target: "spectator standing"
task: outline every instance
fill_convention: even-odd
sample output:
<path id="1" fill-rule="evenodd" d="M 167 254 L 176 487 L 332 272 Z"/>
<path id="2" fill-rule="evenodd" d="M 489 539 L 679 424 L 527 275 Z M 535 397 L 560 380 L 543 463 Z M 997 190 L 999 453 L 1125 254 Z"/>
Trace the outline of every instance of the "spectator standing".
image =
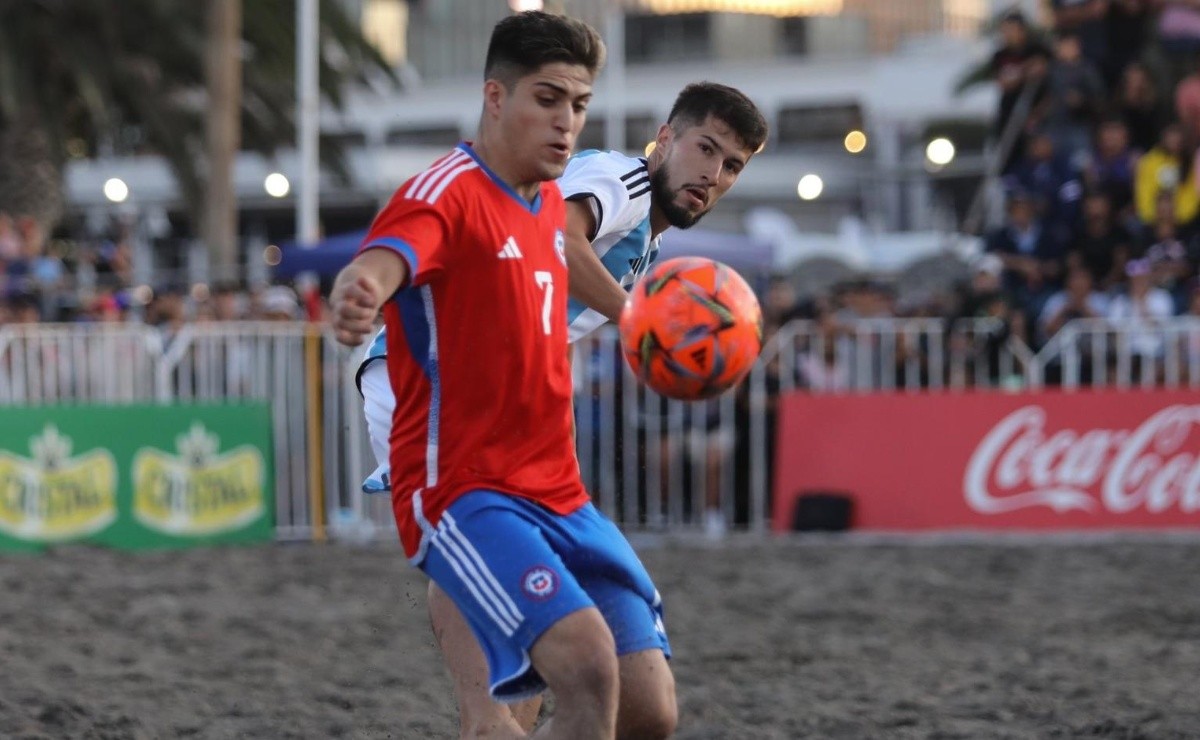
<path id="1" fill-rule="evenodd" d="M 993 55 L 991 62 L 991 72 L 999 88 L 1000 95 L 996 119 L 995 136 L 1000 137 L 1007 126 L 1026 83 L 1041 84 L 1041 71 L 1051 54 L 1041 43 L 1034 39 L 1025 16 L 1016 10 L 1003 15 L 999 25 L 1001 45 Z M 1005 169 L 1006 173 L 1016 161 L 1016 154 L 1024 148 L 1024 142 L 1018 141 Z"/>
<path id="2" fill-rule="evenodd" d="M 969 358 L 968 366 L 973 370 L 967 373 L 966 381 L 972 385 L 984 380 L 988 386 L 995 387 L 1001 382 L 1001 358 L 1005 346 L 1012 335 L 1025 339 L 1024 318 L 1022 312 L 1014 310 L 1001 289 L 1003 262 L 997 254 L 985 253 L 974 260 L 970 281 L 963 290 L 958 311 L 950 323 L 949 341 L 952 356 L 965 356 Z"/>
<path id="3" fill-rule="evenodd" d="M 1073 33 L 1067 32 L 1059 35 L 1055 43 L 1055 56 L 1047 75 L 1047 94 L 1039 109 L 1044 129 L 1051 135 L 1058 151 L 1070 157 L 1089 148 L 1091 132 L 1103 103 L 1105 92 L 1100 74 L 1090 61 L 1083 57 L 1080 38 Z"/>

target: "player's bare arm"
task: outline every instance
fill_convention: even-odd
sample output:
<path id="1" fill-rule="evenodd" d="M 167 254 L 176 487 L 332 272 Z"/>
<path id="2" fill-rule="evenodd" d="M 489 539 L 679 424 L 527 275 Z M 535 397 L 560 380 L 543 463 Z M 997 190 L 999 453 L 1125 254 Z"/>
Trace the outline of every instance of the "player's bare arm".
<path id="1" fill-rule="evenodd" d="M 384 301 L 401 287 L 407 278 L 407 265 L 399 255 L 389 250 L 381 249 L 371 249 L 359 255 L 338 274 L 331 292 L 333 323 L 337 340 L 345 345 L 354 347 L 362 343 L 365 337 L 375 331 L 375 320 Z"/>
<path id="2" fill-rule="evenodd" d="M 590 239 L 597 227 L 594 214 L 586 201 L 571 200 L 566 203 L 567 211 L 565 242 L 565 250 L 569 273 L 568 284 L 570 296 L 604 315 L 612 321 L 617 321 L 628 296 L 603 264 L 591 245 Z"/>

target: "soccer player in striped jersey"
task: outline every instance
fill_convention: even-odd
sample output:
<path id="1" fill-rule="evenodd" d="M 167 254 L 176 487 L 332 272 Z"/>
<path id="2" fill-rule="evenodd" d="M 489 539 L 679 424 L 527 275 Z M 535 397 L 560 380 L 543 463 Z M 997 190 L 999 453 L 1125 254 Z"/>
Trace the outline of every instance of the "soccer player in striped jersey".
<path id="1" fill-rule="evenodd" d="M 768 129 L 760 112 L 741 91 L 714 83 L 688 85 L 677 98 L 666 123 L 659 130 L 654 150 L 646 157 L 630 157 L 618 152 L 584 151 L 572 158 L 558 183 L 566 200 L 567 224 L 564 244 L 569 271 L 569 337 L 572 342 L 619 316 L 629 288 L 644 275 L 657 256 L 660 235 L 669 227 L 688 228 L 697 222 L 729 190 L 750 158 L 764 143 Z M 492 702 L 487 692 L 487 664 L 466 623 L 445 595 L 431 583 L 429 611 L 455 681 L 466 736 L 470 727 L 492 727 L 506 720 L 508 711 Z M 384 360 L 388 351 L 385 327 L 369 346 L 357 375 L 372 444 L 379 466 L 364 484 L 364 490 L 375 493 L 390 490 L 388 444 L 395 404 Z M 537 699 L 511 706 L 519 723 L 528 730 L 537 716 Z M 498 259 L 524 259 L 520 244 L 507 241 L 498 251 Z M 635 725 L 625 712 L 619 720 L 625 730 Z"/>

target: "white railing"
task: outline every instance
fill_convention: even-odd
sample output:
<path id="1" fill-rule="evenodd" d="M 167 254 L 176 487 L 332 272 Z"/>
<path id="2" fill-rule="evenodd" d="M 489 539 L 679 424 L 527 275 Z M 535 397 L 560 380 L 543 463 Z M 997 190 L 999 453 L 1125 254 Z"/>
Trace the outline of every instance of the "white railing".
<path id="1" fill-rule="evenodd" d="M 1114 324 L 1102 319 L 1083 319 L 1070 322 L 1049 340 L 1037 355 L 1030 368 L 1029 378 L 1030 386 L 1059 385 L 1068 390 L 1098 385 L 1122 388 L 1163 386 L 1168 387 L 1200 387 L 1200 318 L 1184 316 L 1164 321 L 1148 321 L 1141 323 Z"/>
<path id="2" fill-rule="evenodd" d="M 635 381 L 620 354 L 615 331 L 610 326 L 580 342 L 575 349 L 577 448 L 582 476 L 598 507 L 627 530 L 699 531 L 710 517 L 756 533 L 768 529 L 776 396 L 791 391 L 831 393 L 963 391 L 988 388 L 1038 388 L 1052 384 L 1073 390 L 1094 382 L 1129 387 L 1157 385 L 1200 388 L 1200 319 L 1180 318 L 1148 329 L 1079 321 L 1069 324 L 1036 354 L 1007 334 L 1003 325 L 986 319 L 951 324 L 937 319 L 858 321 L 842 327 L 794 321 L 770 338 L 746 382 L 734 391 L 708 402 L 686 403 L 664 399 Z M 391 536 L 393 529 L 390 500 L 360 493 L 361 479 L 374 467 L 353 375 L 360 353 L 344 350 L 316 327 L 287 323 L 190 324 L 173 337 L 143 326 L 0 326 L 0 417 L 4 406 L 68 403 L 155 403 L 260 400 L 272 403 L 278 533 L 284 539 L 323 537 L 325 522 L 333 524 L 333 534 Z"/>

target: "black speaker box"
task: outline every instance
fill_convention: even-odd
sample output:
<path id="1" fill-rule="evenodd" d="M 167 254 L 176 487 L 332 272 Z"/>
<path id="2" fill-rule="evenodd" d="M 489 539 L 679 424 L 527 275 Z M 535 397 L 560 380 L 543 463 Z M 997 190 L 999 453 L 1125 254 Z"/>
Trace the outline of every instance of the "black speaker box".
<path id="1" fill-rule="evenodd" d="M 832 491 L 804 491 L 796 499 L 793 515 L 792 527 L 793 531 L 845 531 L 851 527 L 853 512 L 853 499 L 848 493 Z"/>

